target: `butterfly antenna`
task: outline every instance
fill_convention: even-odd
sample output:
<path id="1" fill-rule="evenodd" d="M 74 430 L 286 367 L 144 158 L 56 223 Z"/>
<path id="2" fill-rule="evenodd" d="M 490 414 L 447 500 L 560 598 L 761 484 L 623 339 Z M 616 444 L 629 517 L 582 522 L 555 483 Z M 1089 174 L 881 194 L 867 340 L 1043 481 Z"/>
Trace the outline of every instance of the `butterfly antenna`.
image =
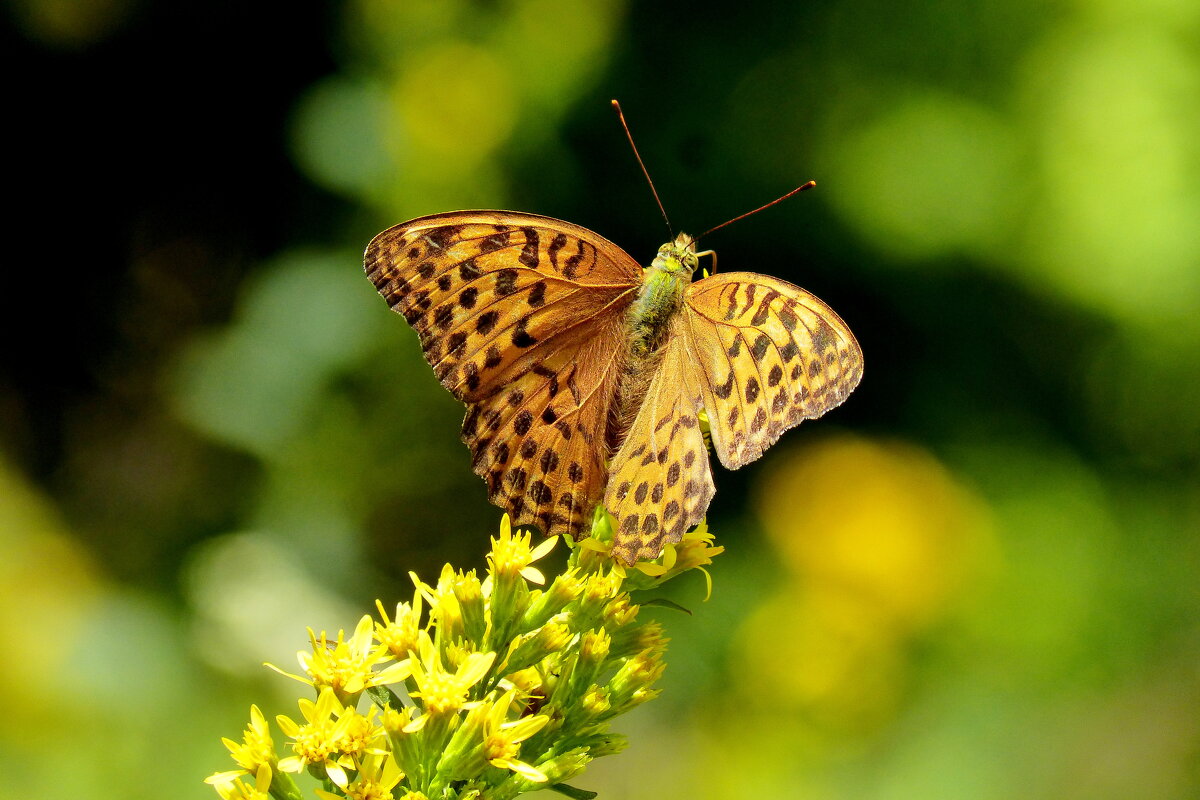
<path id="1" fill-rule="evenodd" d="M 783 201 L 802 191 L 815 187 L 817 182 L 811 180 L 784 195 L 760 207 L 729 220 L 706 231 L 695 238 L 693 242 L 697 242 L 702 238 L 713 232 L 740 220 L 762 211 Z"/>
<path id="2" fill-rule="evenodd" d="M 651 189 L 652 193 L 670 233 L 672 241 L 675 237 L 669 219 L 651 178 L 637 148 L 618 101 L 614 98 L 611 103 L 616 112 L 640 167 Z"/>

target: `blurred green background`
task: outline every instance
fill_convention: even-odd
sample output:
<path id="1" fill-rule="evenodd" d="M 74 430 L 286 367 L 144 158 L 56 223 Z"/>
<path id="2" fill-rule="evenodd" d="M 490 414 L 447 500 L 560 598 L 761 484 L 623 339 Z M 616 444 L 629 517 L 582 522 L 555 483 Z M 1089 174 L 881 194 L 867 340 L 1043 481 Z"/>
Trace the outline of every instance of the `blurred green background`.
<path id="1" fill-rule="evenodd" d="M 280 6 L 132 0 L 7 0 L 0 41 L 10 85 L 9 194 L 16 204 L 2 305 L 6 336 L 0 364 L 0 617 L 11 654 L 0 662 L 0 798 L 215 797 L 200 779 L 228 764 L 218 736 L 238 736 L 252 701 L 273 715 L 294 712 L 298 686 L 261 668 L 263 660 L 291 667 L 307 626 L 350 629 L 378 596 L 388 604 L 409 594 L 408 569 L 431 578 L 443 562 L 478 567 L 498 520 L 457 436 L 462 409 L 436 383 L 411 332 L 362 277 L 360 253 L 374 232 L 413 216 L 469 207 L 521 209 L 584 224 L 647 261 L 667 234 L 607 101 L 619 97 L 675 226 L 696 233 L 815 178 L 819 188 L 712 236 L 722 270 L 756 270 L 800 283 L 830 303 L 857 333 L 866 355 L 865 381 L 842 408 L 785 436 L 761 461 L 734 474 L 720 469 L 709 523 L 725 546 L 707 605 L 700 578 L 680 580 L 671 595 L 698 613 L 663 616 L 672 638 L 663 698 L 621 721 L 633 747 L 595 765 L 578 783 L 607 797 L 903 800 L 907 798 L 1198 798 L 1200 789 L 1200 6 L 1192 0 L 749 2 L 716 5 L 610 0 L 365 0 Z"/>

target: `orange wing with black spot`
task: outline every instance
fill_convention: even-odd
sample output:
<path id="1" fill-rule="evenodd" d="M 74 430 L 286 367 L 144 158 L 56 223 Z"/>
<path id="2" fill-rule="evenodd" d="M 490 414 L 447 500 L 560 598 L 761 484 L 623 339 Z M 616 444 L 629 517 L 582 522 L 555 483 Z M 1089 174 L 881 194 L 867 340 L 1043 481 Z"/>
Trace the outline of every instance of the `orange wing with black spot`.
<path id="1" fill-rule="evenodd" d="M 685 320 L 676 314 L 636 414 L 611 464 L 605 506 L 617 520 L 612 554 L 628 565 L 644 558 L 657 558 L 665 543 L 679 542 L 686 531 L 701 521 L 715 491 L 711 470 L 698 416 L 702 403 L 704 383 L 684 332 Z"/>
<path id="2" fill-rule="evenodd" d="M 807 291 L 781 280 L 753 273 L 722 273 L 691 284 L 684 297 L 684 315 L 689 346 L 704 378 L 702 392 L 715 450 L 723 465 L 733 470 L 759 458 L 785 431 L 806 419 L 814 419 L 841 404 L 860 381 L 863 367 L 862 351 L 848 327 L 831 308 Z"/>
<path id="3" fill-rule="evenodd" d="M 546 217 L 499 211 L 472 211 L 429 216 L 403 223 L 378 235 L 367 248 L 363 267 L 383 298 L 417 330 L 425 357 L 444 386 L 468 405 L 462 435 L 472 452 L 474 470 L 487 481 L 492 502 L 510 512 L 515 524 L 539 525 L 548 535 L 584 535 L 607 478 L 604 434 L 626 350 L 624 315 L 641 281 L 641 267 L 619 247 L 584 228 Z"/>

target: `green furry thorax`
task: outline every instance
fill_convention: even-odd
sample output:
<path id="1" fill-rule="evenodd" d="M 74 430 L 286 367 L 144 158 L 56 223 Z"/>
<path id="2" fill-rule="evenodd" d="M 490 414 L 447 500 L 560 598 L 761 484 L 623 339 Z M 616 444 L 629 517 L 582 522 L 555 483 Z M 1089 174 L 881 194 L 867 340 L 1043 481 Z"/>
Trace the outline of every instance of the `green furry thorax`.
<path id="1" fill-rule="evenodd" d="M 631 347 L 634 358 L 642 358 L 654 352 L 661 343 L 670 320 L 681 304 L 684 292 L 692 279 L 692 274 L 698 265 L 694 242 L 688 235 L 681 233 L 674 241 L 662 245 L 651 265 L 644 269 L 642 285 L 630 311 Z"/>

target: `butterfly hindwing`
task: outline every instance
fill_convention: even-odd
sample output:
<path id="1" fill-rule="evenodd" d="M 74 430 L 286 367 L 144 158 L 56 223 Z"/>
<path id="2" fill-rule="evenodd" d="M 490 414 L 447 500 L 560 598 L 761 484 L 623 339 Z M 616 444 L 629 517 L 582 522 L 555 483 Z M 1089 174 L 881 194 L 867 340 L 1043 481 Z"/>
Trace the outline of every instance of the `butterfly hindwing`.
<path id="1" fill-rule="evenodd" d="M 363 267 L 381 294 L 417 330 L 425 357 L 445 387 L 468 405 L 462 436 L 472 451 L 473 469 L 488 482 L 490 500 L 510 512 L 515 524 L 536 525 L 549 535 L 580 535 L 606 481 L 604 431 L 616 389 L 620 354 L 624 353 L 623 320 L 641 279 L 641 268 L 623 250 L 584 228 L 550 218 L 507 212 L 474 211 L 437 215 L 405 222 L 378 235 L 367 248 Z"/>
<path id="2" fill-rule="evenodd" d="M 671 322 L 663 352 L 649 365 L 650 377 L 638 409 L 611 464 L 605 505 L 617 520 L 612 555 L 629 565 L 643 558 L 656 558 L 666 543 L 679 542 L 686 531 L 701 521 L 715 492 L 708 456 L 698 419 L 704 382 L 696 369 L 695 359 L 688 353 L 688 340 L 683 334 L 683 318 L 677 315 Z"/>
<path id="3" fill-rule="evenodd" d="M 723 273 L 696 282 L 687 289 L 683 310 L 689 340 L 704 376 L 703 403 L 708 413 L 714 447 L 723 465 L 733 470 L 757 459 L 784 431 L 807 419 L 816 418 L 840 404 L 860 381 L 863 362 L 861 349 L 847 326 L 834 311 L 810 293 L 785 281 L 752 273 Z"/>
<path id="4" fill-rule="evenodd" d="M 491 501 L 509 512 L 515 525 L 536 525 L 549 535 L 566 534 L 578 539 L 588 531 L 593 509 L 600 500 L 608 473 L 605 463 L 608 453 L 603 434 L 620 371 L 621 320 L 613 320 L 595 335 L 562 342 L 531 369 L 488 398 L 469 404 L 463 427 L 463 438 L 471 450 L 474 470 L 487 481 Z"/>

